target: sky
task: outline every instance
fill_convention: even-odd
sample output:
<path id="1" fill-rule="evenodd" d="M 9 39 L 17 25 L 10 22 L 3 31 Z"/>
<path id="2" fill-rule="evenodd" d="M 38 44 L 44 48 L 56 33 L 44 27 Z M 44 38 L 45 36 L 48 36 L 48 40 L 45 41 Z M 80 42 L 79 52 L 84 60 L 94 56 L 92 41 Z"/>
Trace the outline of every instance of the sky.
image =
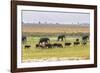
<path id="1" fill-rule="evenodd" d="M 25 10 L 22 10 L 22 22 L 25 23 L 39 23 L 39 22 L 43 24 L 44 23 L 50 24 L 50 23 L 54 24 L 58 23 L 59 24 L 77 24 L 77 23 L 81 24 L 85 23 L 89 24 L 90 22 L 90 14 L 88 13 L 80 13 L 76 12 L 78 13 L 74 12 L 62 12 L 48 11 L 37 11 L 27 10 L 29 11 Z"/>

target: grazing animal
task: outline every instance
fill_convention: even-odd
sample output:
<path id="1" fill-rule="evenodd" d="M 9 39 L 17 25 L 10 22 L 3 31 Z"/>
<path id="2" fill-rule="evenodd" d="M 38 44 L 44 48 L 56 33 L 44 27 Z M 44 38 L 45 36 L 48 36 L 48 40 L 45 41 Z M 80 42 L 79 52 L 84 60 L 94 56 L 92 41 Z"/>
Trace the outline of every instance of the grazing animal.
<path id="1" fill-rule="evenodd" d="M 43 43 L 47 44 L 51 41 L 50 40 L 49 38 L 41 38 L 40 37 L 39 44 Z"/>
<path id="2" fill-rule="evenodd" d="M 65 43 L 65 46 L 69 46 L 73 43 Z"/>
<path id="3" fill-rule="evenodd" d="M 45 46 L 48 48 L 52 48 L 54 46 L 51 44 L 46 44 Z"/>
<path id="4" fill-rule="evenodd" d="M 59 44 L 55 43 L 54 42 L 53 47 L 58 47 L 58 45 Z"/>
<path id="5" fill-rule="evenodd" d="M 58 45 L 59 48 L 63 48 L 63 45 L 62 44 L 58 44 Z"/>
<path id="6" fill-rule="evenodd" d="M 30 48 L 32 46 L 28 45 L 25 45 L 25 48 Z"/>
<path id="7" fill-rule="evenodd" d="M 79 39 L 76 39 L 76 41 L 79 41 Z"/>
<path id="8" fill-rule="evenodd" d="M 86 45 L 88 43 L 86 42 L 82 42 L 82 45 Z"/>
<path id="9" fill-rule="evenodd" d="M 38 44 L 35 45 L 37 49 L 38 48 L 41 46 Z"/>
<path id="10" fill-rule="evenodd" d="M 27 40 L 26 36 L 22 36 L 22 42 L 25 42 Z"/>
<path id="11" fill-rule="evenodd" d="M 77 45 L 81 44 L 79 43 L 81 42 L 74 42 L 74 46 Z"/>
<path id="12" fill-rule="evenodd" d="M 62 42 L 65 37 L 65 35 L 59 35 L 57 40 L 60 41 L 61 40 Z"/>
<path id="13" fill-rule="evenodd" d="M 63 45 L 59 43 L 55 43 L 54 42 L 53 47 L 62 48 L 63 48 Z"/>
<path id="14" fill-rule="evenodd" d="M 82 37 L 82 41 L 87 41 L 89 37 L 89 36 L 86 35 Z"/>

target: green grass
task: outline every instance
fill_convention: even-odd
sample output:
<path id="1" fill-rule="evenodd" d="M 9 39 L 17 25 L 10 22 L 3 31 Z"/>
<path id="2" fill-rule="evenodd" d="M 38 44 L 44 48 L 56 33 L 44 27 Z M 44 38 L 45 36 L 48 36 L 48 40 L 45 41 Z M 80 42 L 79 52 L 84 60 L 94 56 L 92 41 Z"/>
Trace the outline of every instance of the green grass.
<path id="1" fill-rule="evenodd" d="M 35 44 L 38 43 L 40 37 L 28 37 L 27 42 L 23 44 L 22 45 L 22 58 L 23 60 L 34 59 L 47 58 L 58 57 L 56 58 L 65 57 L 69 58 L 72 57 L 77 57 L 81 58 L 79 57 L 83 58 L 81 57 L 89 58 L 90 54 L 89 50 L 90 51 L 89 47 L 90 48 L 89 43 L 88 41 L 87 45 L 83 46 L 84 45 L 73 46 L 73 43 L 72 45 L 68 47 L 67 45 L 66 47 L 64 46 L 65 40 L 64 42 L 60 42 L 58 43 L 62 43 L 64 47 L 62 48 L 47 48 L 49 49 L 45 48 L 44 49 L 42 48 L 35 48 Z M 54 43 L 57 42 L 56 39 L 56 37 L 49 37 L 51 41 L 50 43 Z M 76 38 L 66 38 L 66 42 L 74 42 Z M 24 48 L 24 45 L 27 44 L 31 45 L 31 48 Z"/>

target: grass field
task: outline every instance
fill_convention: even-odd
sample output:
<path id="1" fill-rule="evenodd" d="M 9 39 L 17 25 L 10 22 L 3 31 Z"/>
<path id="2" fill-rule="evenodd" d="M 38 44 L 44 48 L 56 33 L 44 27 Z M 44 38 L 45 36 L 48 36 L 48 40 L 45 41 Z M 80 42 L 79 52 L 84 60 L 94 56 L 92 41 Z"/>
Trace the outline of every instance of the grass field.
<path id="1" fill-rule="evenodd" d="M 73 44 L 70 46 L 65 46 L 67 47 L 64 46 L 65 40 L 62 42 L 61 41 L 57 43 L 60 43 L 65 47 L 61 48 L 37 48 L 36 49 L 35 44 L 37 44 L 40 38 L 40 37 L 33 36 L 29 36 L 28 38 L 27 36 L 27 42 L 23 44 L 22 45 L 22 60 L 25 61 L 23 60 L 35 59 L 50 58 L 54 57 L 57 58 L 64 58 L 62 57 L 67 58 L 69 58 L 74 57 L 84 59 L 89 59 L 90 54 L 90 50 L 89 47 L 90 49 L 89 42 L 84 46 L 81 44 L 77 46 L 74 46 Z M 66 37 L 66 42 L 70 42 L 73 43 L 76 39 L 77 38 L 71 37 Z M 50 43 L 54 43 L 58 41 L 56 41 L 57 39 L 57 37 L 49 37 L 50 39 Z M 27 48 L 23 47 L 27 44 L 31 45 L 31 48 Z M 81 43 L 81 38 L 79 38 L 80 40 Z"/>
<path id="2" fill-rule="evenodd" d="M 26 36 L 27 36 L 27 41 L 24 43 L 22 43 L 22 61 L 26 60 L 35 59 L 40 60 L 38 59 L 48 58 L 46 59 L 55 58 L 72 58 L 72 57 L 74 58 L 89 59 L 90 53 L 90 44 L 89 42 L 84 46 L 81 44 L 77 46 L 74 46 L 73 43 L 74 42 L 76 41 L 76 38 L 79 38 L 79 41 L 81 42 L 82 35 L 79 37 L 80 36 L 76 37 L 78 35 L 80 35 L 80 33 L 84 34 L 89 33 L 89 25 L 81 25 L 77 24 L 73 25 L 69 24 L 70 25 L 57 24 L 59 25 L 54 24 L 56 25 L 50 24 L 51 25 L 45 24 L 21 24 L 23 25 L 22 28 L 22 34 Z M 40 41 L 38 40 L 42 37 L 45 37 L 46 36 L 50 39 L 50 43 L 52 44 L 56 42 L 59 43 L 61 43 L 63 46 L 63 48 L 36 48 L 35 45 Z M 67 45 L 66 47 L 64 46 L 65 40 L 62 42 L 57 42 L 57 35 L 60 34 L 61 34 L 61 33 L 66 35 L 66 42 L 71 42 L 72 44 L 72 45 L 68 47 Z M 26 48 L 23 46 L 27 45 L 28 45 L 28 44 L 32 46 L 30 48 Z M 78 34 L 73 36 L 69 34 Z M 70 35 L 69 37 L 67 36 Z"/>

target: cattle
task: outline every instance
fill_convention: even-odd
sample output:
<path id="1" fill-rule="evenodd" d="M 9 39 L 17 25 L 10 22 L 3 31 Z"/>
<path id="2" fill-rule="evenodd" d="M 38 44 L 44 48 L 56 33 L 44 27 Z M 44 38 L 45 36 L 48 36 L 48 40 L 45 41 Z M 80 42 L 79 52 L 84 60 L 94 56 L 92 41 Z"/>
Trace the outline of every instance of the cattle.
<path id="1" fill-rule="evenodd" d="M 63 48 L 63 45 L 59 43 L 55 43 L 54 42 L 53 47 L 59 48 Z"/>
<path id="2" fill-rule="evenodd" d="M 65 43 L 65 46 L 69 46 L 73 43 Z"/>
<path id="3" fill-rule="evenodd" d="M 34 46 L 37 48 L 45 48 L 46 46 L 41 45 L 37 44 Z"/>
<path id="4" fill-rule="evenodd" d="M 82 45 L 86 45 L 88 43 L 86 42 L 82 42 Z"/>
<path id="5" fill-rule="evenodd" d="M 63 41 L 63 40 L 65 37 L 65 35 L 59 35 L 57 41 Z"/>
<path id="6" fill-rule="evenodd" d="M 25 48 L 30 48 L 32 46 L 28 45 L 25 45 Z"/>
<path id="7" fill-rule="evenodd" d="M 35 45 L 37 49 L 38 48 L 41 46 L 38 44 Z"/>
<path id="8" fill-rule="evenodd" d="M 58 43 L 54 43 L 53 46 L 54 47 L 58 47 Z"/>
<path id="9" fill-rule="evenodd" d="M 52 48 L 54 46 L 51 44 L 46 44 L 46 46 L 45 44 L 46 48 Z"/>
<path id="10" fill-rule="evenodd" d="M 63 48 L 63 45 L 62 44 L 58 44 L 58 45 L 59 48 Z"/>
<path id="11" fill-rule="evenodd" d="M 79 41 L 79 39 L 76 39 L 76 41 Z"/>
<path id="12" fill-rule="evenodd" d="M 81 44 L 79 43 L 81 42 L 74 42 L 74 46 L 77 45 Z"/>

